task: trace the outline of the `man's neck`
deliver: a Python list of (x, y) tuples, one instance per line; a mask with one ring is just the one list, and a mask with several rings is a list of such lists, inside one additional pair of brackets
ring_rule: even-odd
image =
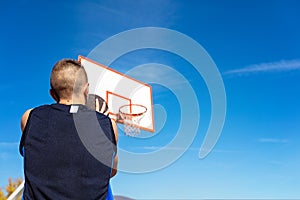
[(59, 103), (62, 104), (66, 105), (79, 104), (85, 105), (86, 103), (87, 102), (83, 99), (60, 99)]

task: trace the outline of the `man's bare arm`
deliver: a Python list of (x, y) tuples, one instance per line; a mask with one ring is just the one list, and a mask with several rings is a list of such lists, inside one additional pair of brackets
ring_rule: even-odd
[[(118, 155), (116, 154), (114, 158), (113, 166), (112, 171), (111, 177), (115, 176), (117, 172), (118, 160)], [(116, 120), (111, 119), (113, 120), (111, 120), (113, 129), (115, 136), (116, 144), (117, 146), (118, 140), (118, 130), (117, 125), (115, 121)]]
[(23, 115), (21, 119), (21, 128), (22, 132), (23, 132), (27, 123), (28, 118), (30, 113), (32, 109), (30, 109), (26, 111)]

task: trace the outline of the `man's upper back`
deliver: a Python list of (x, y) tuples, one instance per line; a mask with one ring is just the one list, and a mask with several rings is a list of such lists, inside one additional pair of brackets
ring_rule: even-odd
[(22, 137), (21, 146), (24, 146), (24, 165), (26, 182), (25, 184), (24, 199), (88, 199), (105, 199), (110, 176), (112, 159), (115, 152), (115, 140), (110, 119), (105, 116), (90, 110), (81, 105), (72, 105), (54, 104), (39, 107), (32, 110), (29, 117)]

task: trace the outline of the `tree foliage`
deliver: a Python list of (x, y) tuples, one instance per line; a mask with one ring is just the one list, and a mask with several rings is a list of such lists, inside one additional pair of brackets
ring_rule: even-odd
[(0, 187), (0, 200), (6, 200), (7, 199), (4, 193)]
[[(16, 189), (22, 182), (22, 180), (23, 179), (19, 178), (15, 180), (11, 180), (13, 179), (11, 178), (8, 179), (8, 184), (5, 188), (6, 196), (2, 189), (1, 187), (0, 190), (0, 200), (7, 200), (7, 199)], [(21, 199), (20, 197), (19, 199)]]

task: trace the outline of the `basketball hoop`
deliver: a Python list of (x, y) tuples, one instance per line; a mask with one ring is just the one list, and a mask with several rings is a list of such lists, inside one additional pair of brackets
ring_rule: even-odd
[(119, 108), (119, 117), (120, 117), (119, 121), (122, 122), (123, 122), (125, 135), (134, 137), (140, 134), (140, 125), (139, 127), (140, 122), (147, 110), (148, 109), (144, 106), (139, 104), (127, 104), (129, 105), (124, 105)]

